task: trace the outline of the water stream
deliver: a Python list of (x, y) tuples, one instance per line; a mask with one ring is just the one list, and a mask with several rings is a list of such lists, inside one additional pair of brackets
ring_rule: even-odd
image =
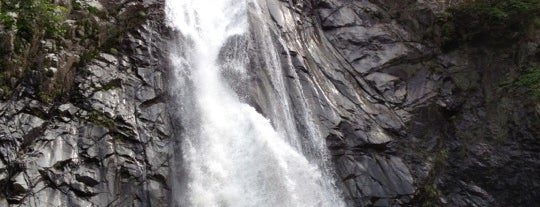
[(182, 174), (181, 183), (173, 183), (174, 206), (199, 207), (272, 207), (321, 206), (335, 207), (344, 206), (341, 196), (332, 183), (332, 178), (317, 163), (308, 161), (296, 144), (299, 136), (293, 126), (284, 126), (294, 122), (291, 116), (281, 116), (288, 120), (274, 123), (286, 123), (276, 126), (247, 103), (241, 87), (250, 87), (247, 81), (251, 70), (259, 70), (259, 68), (248, 68), (249, 55), (247, 49), (250, 28), (248, 10), (259, 9), (257, 0), (166, 0), (167, 17), (170, 25), (179, 34), (178, 41), (174, 43), (171, 59), (175, 70), (175, 83), (172, 87), (177, 94), (178, 111), (183, 129), (180, 137), (181, 143)]

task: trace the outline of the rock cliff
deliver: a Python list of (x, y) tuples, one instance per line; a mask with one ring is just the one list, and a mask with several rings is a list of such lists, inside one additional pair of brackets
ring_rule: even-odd
[[(441, 20), (446, 9), (458, 2), (450, 0), (410, 0), (402, 1), (380, 0), (281, 0), (260, 0), (266, 18), (252, 18), (249, 45), (252, 69), (249, 89), (238, 87), (250, 96), (248, 102), (272, 120), (271, 106), (272, 90), (264, 57), (268, 51), (261, 42), (269, 33), (275, 43), (284, 80), (300, 134), (309, 134), (305, 119), (316, 123), (319, 135), (325, 138), (339, 186), (349, 206), (534, 206), (540, 202), (540, 164), (539, 155), (540, 109), (538, 102), (503, 85), (516, 78), (523, 64), (537, 61), (538, 34), (509, 45), (463, 44), (449, 50), (442, 50)], [(182, 131), (169, 86), (168, 44), (172, 34), (164, 23), (163, 0), (87, 1), (55, 1), (67, 9), (68, 32), (61, 38), (42, 38), (22, 46), (27, 53), (18, 52), (15, 32), (0, 26), (3, 74), (11, 70), (12, 77), (2, 77), (0, 113), (0, 206), (168, 206), (171, 198), (170, 180), (181, 180), (183, 175), (172, 166), (179, 166), (176, 135)], [(259, 25), (270, 25), (267, 31)]]
[[(25, 75), (13, 85), (13, 92), (0, 102), (0, 158), (0, 183), (1, 189), (0, 206), (166, 206), (169, 195), (167, 185), (169, 174), (168, 165), (172, 134), (165, 93), (167, 89), (166, 78), (167, 66), (163, 32), (167, 31), (162, 24), (163, 12), (162, 2), (154, 1), (61, 1), (57, 3), (67, 9), (67, 31), (64, 38), (42, 39), (27, 46), (36, 50), (32, 58), (13, 50), (6, 49), (9, 54), (38, 67), (23, 68)], [(8, 31), (2, 31), (4, 37), (19, 38)], [(2, 73), (7, 74), (10, 68), (3, 68)], [(13, 58), (4, 61), (17, 61)]]
[[(538, 160), (532, 157), (537, 156), (538, 140), (538, 102), (528, 98), (533, 95), (523, 95), (504, 87), (505, 83), (514, 80), (523, 66), (537, 61), (537, 34), (531, 34), (528, 40), (494, 46), (485, 41), (459, 45), (452, 50), (442, 49), (444, 10), (458, 3), (457, 1), (327, 1), (321, 0), (314, 6), (320, 25), (326, 38), (350, 65), (351, 76), (364, 80), (374, 91), (364, 90), (376, 100), (371, 103), (384, 103), (388, 110), (395, 112), (402, 125), (384, 128), (391, 138), (382, 145), (349, 143), (356, 138), (366, 137), (358, 124), (347, 124), (342, 130), (344, 143), (337, 149), (347, 151), (349, 164), (339, 164), (344, 155), (337, 157), (337, 170), (343, 180), (350, 183), (346, 188), (346, 192), (357, 206), (529, 206), (538, 203)], [(369, 165), (365, 158), (374, 155), (393, 161), (403, 161), (405, 165), (381, 161), (379, 157)]]

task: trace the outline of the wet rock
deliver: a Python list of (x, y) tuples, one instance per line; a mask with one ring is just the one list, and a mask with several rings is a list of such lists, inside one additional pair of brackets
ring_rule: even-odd
[(97, 178), (99, 174), (90, 169), (83, 169), (85, 170), (79, 169), (79, 172), (75, 174), (76, 180), (90, 187), (93, 187), (99, 184), (99, 181), (95, 179)]
[(74, 104), (69, 103), (68, 104), (64, 104), (59, 106), (58, 108), (59, 112), (65, 114), (65, 115), (70, 117), (74, 116), (78, 112), (78, 108), (73, 105)]
[(29, 185), (25, 177), (25, 173), (19, 173), (13, 177), (11, 181), (11, 187), (10, 185), (11, 190), (11, 194), (9, 198), (8, 198), (11, 202), (15, 202), (17, 203), (21, 202), (29, 189)]
[[(2, 158), (0, 166), (0, 179), (7, 189), (0, 196), (0, 205), (5, 206), (16, 203), (22, 206), (128, 206), (166, 206), (170, 196), (166, 186), (169, 173), (167, 154), (169, 153), (171, 128), (165, 104), (143, 103), (152, 100), (165, 91), (163, 69), (156, 61), (165, 62), (164, 36), (154, 34), (157, 27), (166, 28), (160, 23), (163, 18), (163, 2), (151, 0), (139, 2), (129, 0), (121, 2), (105, 1), (79, 1), (84, 9), (90, 6), (104, 16), (87, 18), (86, 28), (72, 28), (75, 35), (87, 36), (95, 22), (95, 38), (71, 39), (64, 44), (57, 44), (56, 40), (44, 41), (44, 60), (59, 70), (54, 74), (54, 78), (63, 73), (74, 73), (61, 77), (66, 85), (59, 85), (64, 93), (52, 104), (48, 105), (35, 100), (31, 85), (23, 81), (20, 92), (7, 101), (0, 101), (0, 154)], [(111, 26), (120, 23), (114, 18), (116, 9), (124, 11), (119, 15), (127, 15), (140, 9), (150, 12), (145, 19), (121, 21), (123, 25)], [(153, 108), (148, 119), (141, 119), (135, 111), (141, 105)], [(88, 14), (78, 13), (67, 22), (69, 27), (77, 27)], [(157, 191), (147, 191), (150, 181), (146, 173), (161, 178), (161, 182), (152, 184)], [(145, 134), (145, 142), (153, 142), (151, 156), (144, 152), (146, 145), (140, 142), (140, 134)], [(108, 37), (116, 48), (99, 51)], [(137, 75), (137, 68), (145, 68), (147, 74)], [(91, 47), (83, 46), (88, 42), (98, 41)], [(140, 46), (135, 55), (135, 48), (129, 48), (131, 44)], [(116, 29), (100, 29), (101, 25)], [(59, 2), (68, 5), (73, 2)], [(126, 11), (120, 7), (130, 7)]]
[[(341, 187), (350, 206), (421, 206), (424, 186), (434, 186), (444, 194), (433, 200), (444, 206), (533, 206), (538, 203), (539, 173), (537, 128), (539, 105), (527, 103), (527, 99), (498, 86), (520, 69), (513, 63), (525, 61), (536, 53), (537, 43), (530, 42), (512, 49), (494, 49), (473, 46), (446, 53), (438, 49), (436, 21), (439, 14), (456, 1), (322, 0), (317, 2), (269, 0), (262, 6), (269, 15), (266, 20), (252, 20), (251, 25), (271, 24), (269, 31), (251, 31), (253, 44), (249, 44), (254, 60), (261, 60), (268, 48), (256, 41), (269, 33), (279, 48), (277, 52), (293, 116), (300, 134), (320, 134), (320, 139), (324, 138), (336, 167), (337, 185)], [(114, 45), (106, 51), (91, 51), (74, 40), (59, 44), (52, 40), (44, 40), (40, 45), (44, 51), (42, 57), (55, 77), (67, 71), (75, 71), (73, 86), (56, 103), (48, 105), (34, 99), (33, 80), (22, 80), (12, 98), (0, 102), (0, 180), (6, 189), (0, 196), (0, 206), (18, 203), (23, 206), (168, 206), (170, 195), (171, 163), (174, 138), (183, 126), (172, 125), (169, 119), (175, 108), (170, 106), (167, 97), (167, 46), (163, 43), (168, 35), (163, 19), (163, 1), (146, 0), (140, 1), (85, 1), (106, 16), (88, 18), (97, 22), (97, 43), (93, 49)], [(276, 86), (268, 82), (268, 64), (253, 62), (260, 70), (250, 72), (250, 102), (262, 113), (273, 119), (270, 104)], [(13, 35), (0, 32), (3, 40), (6, 51), (14, 51)], [(70, 28), (76, 36), (85, 37), (90, 28)], [(67, 62), (78, 62), (76, 70), (66, 70)], [(135, 21), (140, 9), (148, 20)], [(77, 25), (77, 14), (67, 24), (73, 27)], [(307, 130), (310, 123), (317, 126), (317, 132)], [(115, 40), (104, 42), (111, 35)], [(65, 76), (67, 86), (70, 76)], [(62, 1), (66, 6), (72, 2)]]
[[(422, 189), (427, 176), (434, 173), (440, 178), (456, 179), (454, 173), (459, 172), (461, 179), (468, 175), (483, 183), (479, 188), (461, 186), (458, 191), (445, 181), (436, 183), (446, 192), (461, 192), (463, 188), (468, 193), (458, 193), (450, 199), (435, 199), (449, 206), (485, 206), (493, 202), (492, 192), (501, 192), (502, 186), (495, 188), (484, 179), (493, 180), (491, 175), (475, 176), (483, 169), (504, 164), (507, 156), (493, 154), (492, 144), (476, 145), (479, 140), (510, 136), (507, 131), (506, 116), (489, 115), (508, 107), (507, 101), (499, 101), (500, 94), (492, 93), (497, 88), (496, 84), (504, 74), (485, 73), (482, 68), (493, 68), (483, 56), (487, 54), (484, 47), (473, 59), (469, 50), (460, 50), (441, 55), (436, 47), (438, 42), (433, 26), (437, 15), (454, 2), (446, 1), (356, 1), (326, 0), (317, 2), (314, 8), (321, 23), (314, 23), (323, 32), (302, 27), (302, 38), (291, 34), (296, 29), (288, 21), (304, 14), (288, 10), (286, 3), (281, 5), (275, 2), (269, 5), (270, 17), (274, 20), (286, 43), (284, 51), (293, 51), (290, 58), (293, 66), (304, 73), (287, 72), (288, 77), (301, 79), (301, 84), (289, 81), (289, 88), (318, 88), (318, 90), (303, 89), (309, 98), (318, 101), (311, 109), (318, 116), (324, 136), (336, 163), (338, 173), (341, 177), (346, 198), (357, 206), (385, 206), (420, 205), (413, 197), (422, 194)], [(462, 147), (476, 158), (464, 158), (453, 150)], [(424, 161), (438, 153), (438, 164), (428, 164)], [(481, 104), (486, 96), (501, 104)], [(450, 164), (448, 172), (441, 172), (440, 165)], [(488, 127), (477, 126), (489, 118)], [(490, 155), (498, 159), (482, 159)], [(310, 43), (309, 38), (315, 39), (316, 44)], [(482, 186), (491, 186), (491, 192)], [(487, 114), (485, 106), (493, 112)], [(449, 152), (447, 160), (442, 155)], [(499, 62), (512, 62), (508, 59)], [(514, 155), (523, 159), (523, 155)], [(514, 151), (506, 149), (509, 154)]]
[(6, 165), (1, 161), (0, 162), (0, 182), (1, 182), (7, 178), (8, 178), (8, 170)]
[(366, 80), (367, 80), (374, 83), (374, 85), (379, 91), (383, 91), (388, 90), (393, 88), (393, 82), (394, 82), (400, 79), (399, 78), (388, 74), (375, 72), (366, 76)]
[(149, 87), (142, 86), (137, 92), (137, 98), (142, 101), (147, 101), (156, 98), (157, 96), (153, 88)]
[[(294, 97), (310, 97), (304, 99), (298, 98), (293, 101), (300, 109), (295, 108), (295, 112), (301, 110), (301, 104), (307, 105), (315, 115), (296, 113), (295, 117), (298, 123), (303, 123), (307, 119), (313, 119), (325, 124), (320, 125), (321, 134), (325, 134), (326, 141), (335, 162), (337, 174), (341, 177), (338, 186), (343, 186), (346, 198), (351, 202), (351, 206), (373, 205), (377, 198), (384, 198), (379, 202), (396, 203), (399, 197), (415, 194), (414, 180), (408, 168), (399, 157), (390, 155), (394, 150), (392, 144), (394, 137), (389, 133), (403, 130), (403, 125), (399, 117), (385, 104), (380, 102), (385, 98), (374, 90), (389, 91), (388, 96), (393, 96), (397, 103), (405, 98), (406, 92), (398, 77), (391, 74), (382, 72), (371, 75), (367, 72), (411, 53), (403, 44), (396, 43), (388, 33), (384, 25), (369, 27), (360, 25), (369, 24), (361, 18), (352, 7), (345, 6), (339, 1), (327, 1), (324, 9), (321, 10), (322, 25), (314, 25), (326, 29), (327, 33), (321, 34), (319, 30), (306, 29), (301, 32), (315, 40), (310, 42), (286, 32), (283, 35), (286, 43), (284, 51), (296, 51), (288, 54), (293, 68), (282, 67), (292, 79), (287, 79), (288, 90), (293, 91), (297, 88), (304, 93)], [(295, 31), (295, 27), (289, 25), (288, 20), (303, 17), (294, 11), (283, 9), (287, 6), (270, 5), (271, 15), (278, 26), (277, 31)], [(362, 48), (372, 42), (380, 43), (382, 47)], [(264, 96), (265, 87), (258, 90), (257, 96)], [(353, 60), (366, 62), (357, 64), (364, 67), (354, 67)], [(266, 107), (261, 107), (262, 114), (271, 114)], [(258, 101), (258, 105), (263, 106), (269, 101)], [(363, 73), (370, 77), (368, 81), (362, 79)], [(363, 55), (373, 55), (372, 59)]]
[(348, 26), (356, 24), (357, 18), (356, 20), (356, 15), (354, 10), (348, 7), (342, 7), (335, 10), (322, 10), (321, 12), (321, 16), (323, 20), (322, 26), (327, 28), (330, 27), (334, 28), (335, 27), (341, 27)]
[(37, 142), (39, 143), (36, 147), (36, 149), (41, 155), (37, 162), (40, 167), (45, 168), (49, 168), (54, 166), (58, 163), (78, 158), (78, 154), (76, 146), (76, 142), (73, 135), (65, 135), (58, 137), (56, 137), (51, 140), (45, 140), (42, 142)]

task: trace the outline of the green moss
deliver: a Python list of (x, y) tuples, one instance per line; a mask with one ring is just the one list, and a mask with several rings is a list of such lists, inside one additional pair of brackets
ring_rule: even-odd
[(432, 154), (432, 168), (428, 177), (423, 185), (419, 187), (419, 192), (417, 197), (415, 198), (417, 203), (422, 207), (430, 207), (441, 206), (442, 204), (440, 201), (440, 199), (443, 195), (442, 191), (439, 186), (437, 181), (441, 174), (445, 172), (448, 165), (448, 152), (445, 148), (440, 150)]
[(473, 89), (478, 88), (478, 85), (479, 77), (477, 73), (473, 71), (468, 71), (466, 72), (461, 72), (452, 74), (451, 76), (454, 83), (460, 90), (464, 91)]
[(45, 92), (39, 92), (38, 94), (38, 98), (41, 102), (46, 104), (50, 104), (54, 102), (54, 97), (49, 94)]
[(540, 69), (538, 66), (534, 65), (524, 71), (523, 72), (518, 78), (514, 84), (514, 86), (522, 88), (524, 90), (531, 95), (531, 97), (535, 99), (536, 100), (540, 100)]
[(71, 3), (72, 9), (75, 10), (80, 10), (84, 7), (82, 7), (82, 3), (78, 0), (72, 0)]
[(1, 85), (3, 86), (0, 86), (0, 99), (5, 99), (9, 97), (12, 93), (12, 91), (10, 87), (5, 85)]
[(0, 22), (5, 28), (5, 29), (9, 30), (13, 30), (16, 23), (16, 19), (14, 15), (16, 13), (4, 11), (0, 11)]
[(117, 31), (113, 31), (110, 33), (115, 35), (110, 37), (100, 46), (100, 50), (103, 51), (107, 51), (111, 53), (112, 54), (116, 53), (119, 51), (115, 48), (122, 43), (123, 39), (120, 35), (121, 33)]
[(99, 53), (99, 51), (98, 50), (94, 48), (91, 48), (82, 54), (82, 55), (79, 62), (79, 66), (81, 66), (87, 63), (96, 57)]
[(115, 48), (111, 48), (110, 47), (109, 52), (114, 55), (118, 55), (119, 53), (117, 49)]
[(540, 103), (540, 66), (533, 62), (532, 62), (522, 67), (520, 72), (517, 78), (510, 79), (507, 81), (501, 84), (501, 87), (510, 91), (516, 96), (521, 96), (535, 103)]
[(91, 111), (88, 116), (88, 121), (93, 123), (99, 126), (101, 126), (108, 129), (112, 129), (115, 128), (115, 124), (114, 120), (108, 117), (104, 114), (103, 113), (96, 110), (92, 111)]
[(536, 17), (533, 21), (533, 25), (534, 25), (536, 29), (540, 28), (540, 17)]
[(447, 167), (448, 163), (448, 150), (447, 152), (446, 148), (435, 153), (434, 158), (434, 169), (438, 171), (442, 171), (443, 170)]
[(5, 99), (11, 95), (12, 93), (12, 87), (10, 87), (10, 82), (11, 76), (8, 72), (4, 71), (0, 72), (0, 99)]
[(141, 17), (145, 18), (146, 16), (147, 18), (147, 15), (145, 11), (142, 10), (138, 12), (138, 16)]
[(7, 73), (3, 71), (0, 73), (0, 84), (6, 83), (9, 78), (7, 77)]
[(107, 12), (99, 9), (96, 7), (88, 5), (86, 5), (86, 9), (87, 9), (89, 13), (93, 15), (103, 19), (107, 18)]
[(88, 6), (88, 8), (87, 8), (90, 13), (93, 14), (98, 14), (99, 13), (99, 9), (97, 9), (97, 8), (92, 6)]

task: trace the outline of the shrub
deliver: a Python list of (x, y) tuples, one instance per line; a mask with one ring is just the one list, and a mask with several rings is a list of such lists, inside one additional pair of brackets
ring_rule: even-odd
[[(0, 34), (5, 34), (1, 37), (8, 37), (12, 39), (6, 41), (5, 47), (0, 48), (0, 85), (2, 88), (3, 94), (0, 98), (4, 98), (10, 95), (16, 86), (18, 81), (23, 77), (31, 70), (41, 65), (36, 57), (41, 39), (55, 39), (59, 40), (63, 37), (67, 30), (67, 26), (66, 21), (68, 14), (67, 8), (53, 3), (53, 0), (0, 0)], [(53, 101), (50, 95), (44, 94), (38, 94), (39, 99), (46, 103)], [(53, 74), (45, 72), (45, 77), (52, 77)]]
[(35, 35), (40, 33), (42, 31), (49, 37), (55, 38), (63, 35), (66, 31), (65, 21), (68, 13), (67, 9), (65, 7), (57, 5), (48, 0), (4, 0), (0, 2), (0, 23), (3, 24), (6, 29), (10, 30), (14, 30), (17, 32), (17, 36), (21, 37), (28, 41)]

